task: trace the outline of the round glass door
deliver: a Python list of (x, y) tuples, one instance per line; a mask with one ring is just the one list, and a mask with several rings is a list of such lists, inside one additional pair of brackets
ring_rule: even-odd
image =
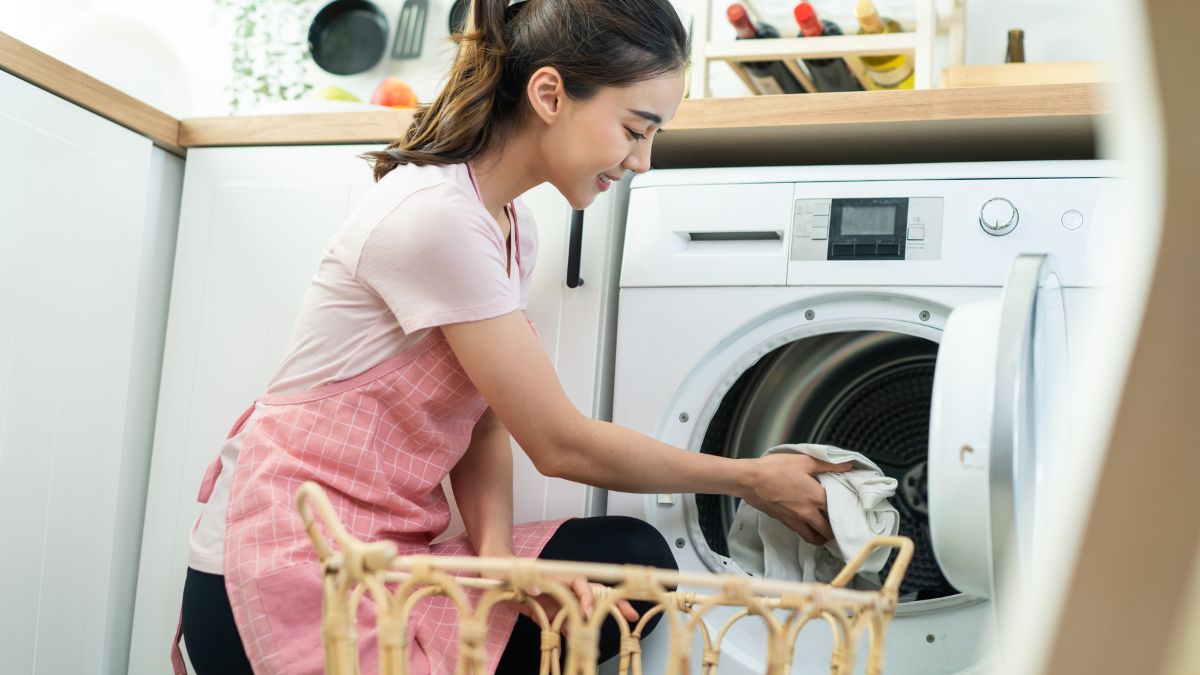
[(1031, 569), (1038, 497), (1048, 479), (1047, 469), (1066, 435), (1066, 421), (1063, 406), (1066, 354), (1065, 312), (1060, 282), (1050, 256), (1022, 255), (1015, 260), (1000, 300), (961, 306), (951, 313), (945, 328), (933, 388), (929, 458), (929, 487), (933, 549), (949, 580), (963, 592), (994, 599), (1002, 595), (1004, 564), (1015, 564), (1025, 573)]

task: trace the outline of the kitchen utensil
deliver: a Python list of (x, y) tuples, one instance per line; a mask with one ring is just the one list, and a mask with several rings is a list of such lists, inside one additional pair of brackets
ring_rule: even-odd
[(470, 0), (454, 0), (450, 10), (448, 21), (448, 28), (451, 35), (460, 34), (465, 30), (468, 12), (470, 8)]
[(316, 15), (309, 29), (309, 47), (315, 63), (326, 72), (338, 75), (353, 75), (367, 70), (379, 62), (385, 53), (388, 28), (386, 17), (376, 5), (368, 0), (335, 0), (322, 8)]
[(405, 0), (401, 9), (392, 50), (392, 59), (398, 60), (418, 58), (422, 50), (425, 27), (428, 13), (428, 0)]

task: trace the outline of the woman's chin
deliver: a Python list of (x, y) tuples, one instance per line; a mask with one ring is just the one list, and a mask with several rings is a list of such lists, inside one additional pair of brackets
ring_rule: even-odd
[(568, 195), (564, 195), (570, 205), (573, 209), (580, 210), (585, 209), (592, 204), (598, 195), (597, 191), (578, 191)]
[(572, 209), (579, 210), (585, 209), (593, 203), (601, 191), (595, 180), (582, 184), (572, 182), (564, 185), (562, 182), (550, 181), (551, 184), (568, 203)]

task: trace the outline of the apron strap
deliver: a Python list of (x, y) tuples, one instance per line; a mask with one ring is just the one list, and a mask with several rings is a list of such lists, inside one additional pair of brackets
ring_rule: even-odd
[(170, 658), (172, 666), (173, 675), (188, 675), (180, 648), (180, 643), (182, 636), (182, 613), (180, 613), (177, 623), (177, 627), (172, 641)]
[[(219, 454), (209, 465), (202, 480), (196, 500), (201, 503), (207, 503), (213, 491), (222, 468), (221, 458)], [(255, 409), (257, 402), (250, 405), (240, 416), (227, 435), (227, 439), (232, 437), (238, 433)]]

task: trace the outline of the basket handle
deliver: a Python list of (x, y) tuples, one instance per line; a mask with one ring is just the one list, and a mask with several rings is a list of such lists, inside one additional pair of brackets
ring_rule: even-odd
[(854, 576), (858, 573), (868, 557), (877, 549), (882, 547), (895, 548), (899, 551), (886, 579), (882, 586), (882, 590), (894, 597), (898, 595), (899, 587), (914, 554), (914, 544), (910, 538), (898, 536), (878, 536), (871, 539), (867, 544), (862, 547), (830, 583), (831, 586), (845, 587)]

